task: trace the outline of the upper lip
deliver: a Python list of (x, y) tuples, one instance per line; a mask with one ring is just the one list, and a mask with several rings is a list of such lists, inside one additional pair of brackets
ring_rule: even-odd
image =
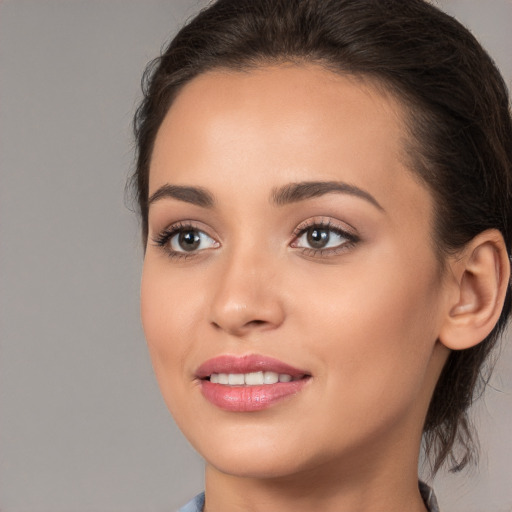
[(199, 366), (196, 372), (197, 378), (203, 379), (215, 373), (239, 374), (263, 371), (270, 371), (282, 374), (288, 374), (295, 378), (307, 375), (309, 374), (305, 371), (291, 366), (279, 360), (266, 356), (254, 354), (240, 356), (230, 355), (222, 355), (208, 360)]

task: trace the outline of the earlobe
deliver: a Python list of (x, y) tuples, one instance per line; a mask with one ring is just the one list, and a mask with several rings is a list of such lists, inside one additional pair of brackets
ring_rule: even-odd
[(492, 229), (483, 232), (476, 236), (466, 247), (460, 256), (451, 263), (454, 280), (449, 286), (456, 287), (453, 294), (454, 300), (448, 305), (446, 317), (442, 326), (439, 338), (444, 345), (453, 350), (460, 350), (472, 347), (485, 339), (492, 330), (497, 322), (501, 313), (510, 277), (510, 263), (503, 238), (499, 231)]

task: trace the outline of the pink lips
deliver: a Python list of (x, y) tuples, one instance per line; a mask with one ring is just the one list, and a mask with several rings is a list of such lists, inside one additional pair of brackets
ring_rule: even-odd
[[(200, 379), (202, 395), (214, 405), (227, 411), (238, 412), (248, 412), (266, 409), (284, 398), (297, 394), (311, 378), (305, 371), (300, 370), (275, 359), (259, 355), (235, 356), (225, 355), (208, 360), (197, 369), (196, 376)], [(242, 374), (263, 371), (269, 371), (281, 374), (287, 374), (296, 379), (289, 382), (278, 382), (274, 384), (232, 386), (210, 382), (207, 378), (213, 373)]]

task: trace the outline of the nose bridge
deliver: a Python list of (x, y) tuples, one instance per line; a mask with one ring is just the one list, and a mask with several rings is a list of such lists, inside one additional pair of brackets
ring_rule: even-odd
[(282, 323), (284, 316), (284, 310), (276, 281), (277, 273), (273, 256), (254, 243), (236, 245), (226, 251), (217, 269), (215, 293), (212, 298), (211, 311), (211, 322), (217, 327), (235, 335), (242, 335), (252, 330), (276, 327)]

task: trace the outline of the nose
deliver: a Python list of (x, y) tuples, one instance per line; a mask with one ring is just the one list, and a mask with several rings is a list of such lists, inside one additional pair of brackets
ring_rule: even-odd
[(285, 311), (282, 298), (283, 294), (280, 285), (279, 274), (276, 267), (269, 259), (244, 251), (244, 254), (234, 254), (223, 262), (216, 275), (216, 285), (211, 304), (210, 321), (214, 328), (222, 330), (233, 336), (243, 337), (255, 331), (265, 331), (277, 328), (283, 323), (285, 316)]

